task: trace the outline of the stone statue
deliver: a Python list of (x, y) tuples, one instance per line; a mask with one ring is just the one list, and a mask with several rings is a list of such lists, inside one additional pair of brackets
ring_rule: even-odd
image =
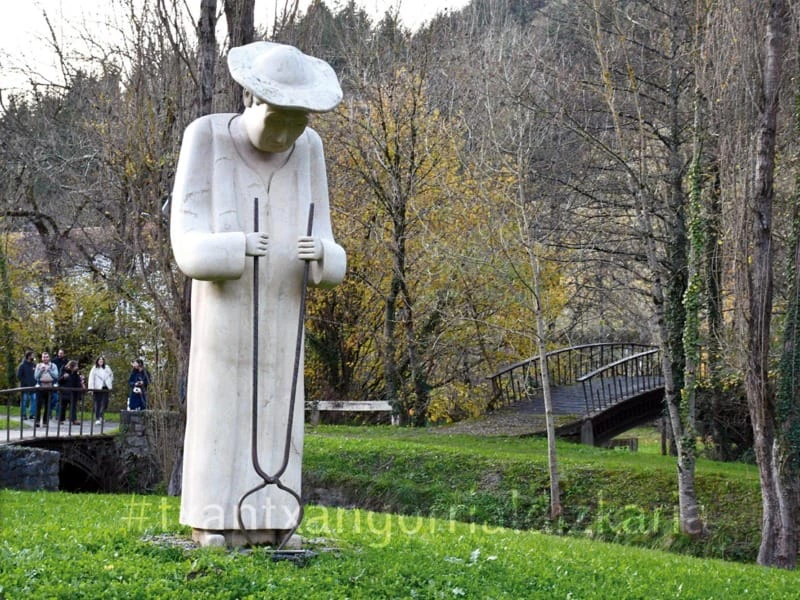
[[(229, 50), (228, 66), (233, 78), (245, 88), (243, 114), (213, 114), (195, 120), (186, 128), (177, 167), (171, 207), (171, 240), (175, 259), (182, 272), (193, 279), (191, 310), (192, 333), (188, 373), (187, 410), (180, 522), (193, 528), (193, 538), (203, 545), (284, 544), (300, 519), (299, 500), (284, 488), (300, 493), (304, 406), (303, 369), (301, 350), (291, 431), (287, 430), (304, 274), (307, 260), (309, 285), (333, 286), (343, 281), (347, 257), (332, 235), (323, 147), (318, 134), (307, 126), (309, 113), (330, 111), (341, 101), (342, 93), (336, 74), (326, 62), (306, 55), (291, 46), (267, 42), (258, 42)], [(257, 402), (257, 461), (266, 474), (279, 472), (286, 453), (289, 461), (280, 479), (283, 486), (267, 485), (254, 468), (252, 457), (253, 402)], [(254, 326), (257, 322), (258, 365), (253, 376)], [(312, 235), (306, 233), (310, 204), (314, 203)], [(254, 268), (258, 273), (258, 299), (254, 299)]]

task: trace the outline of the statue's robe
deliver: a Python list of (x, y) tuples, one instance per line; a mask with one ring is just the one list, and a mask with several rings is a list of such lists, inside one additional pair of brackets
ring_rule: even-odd
[[(310, 202), (314, 202), (313, 235), (322, 239), (323, 258), (310, 264), (310, 285), (333, 286), (343, 279), (346, 267), (345, 251), (333, 241), (323, 149), (319, 136), (308, 127), (291, 150), (283, 153), (264, 153), (251, 146), (240, 118), (229, 113), (205, 116), (191, 123), (184, 133), (171, 202), (171, 238), (175, 260), (183, 273), (192, 278), (191, 333), (180, 523), (202, 530), (238, 530), (237, 506), (243, 494), (262, 483), (251, 462), (252, 374), (254, 315), (253, 284), (254, 257), (245, 256), (245, 234), (254, 231), (254, 199), (258, 198), (259, 230), (269, 232), (268, 255), (259, 258), (258, 345), (258, 458), (261, 468), (272, 476), (281, 467), (284, 457), (304, 265), (298, 258), (297, 238), (306, 233)], [(249, 496), (241, 509), (246, 530), (290, 530), (296, 523), (299, 506), (291, 495), (271, 485)], [(300, 493), (304, 405), (303, 365), (301, 352), (288, 465), (280, 481)]]

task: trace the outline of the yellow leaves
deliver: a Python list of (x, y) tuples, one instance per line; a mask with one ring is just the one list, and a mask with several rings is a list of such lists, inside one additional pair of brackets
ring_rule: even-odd
[(125, 167), (124, 169), (125, 177), (129, 179), (133, 179), (136, 177), (138, 170), (137, 164), (133, 161), (128, 158), (125, 162)]
[(135, 179), (147, 171), (151, 171), (158, 167), (161, 161), (157, 159), (149, 152), (145, 152), (141, 157), (125, 157), (125, 165), (124, 169), (125, 177), (131, 180)]
[(479, 416), (485, 412), (488, 399), (490, 395), (485, 385), (477, 386), (472, 386), (462, 382), (454, 382), (431, 391), (428, 416), (431, 421), (437, 423), (448, 423), (466, 418)]
[[(458, 123), (445, 119), (437, 108), (429, 106), (420, 77), (402, 70), (387, 80), (375, 82), (340, 105), (335, 120), (326, 120), (322, 134), (331, 166), (328, 177), (336, 239), (348, 252), (349, 278), (329, 296), (311, 301), (309, 329), (322, 334), (322, 323), (333, 305), (346, 330), (336, 348), (344, 355), (359, 356), (352, 379), (366, 388), (383, 375), (388, 353), (407, 371), (406, 357), (418, 352), (430, 394), (426, 416), (433, 421), (455, 420), (480, 414), (491, 394), (476, 384), (485, 374), (486, 362), (502, 363), (511, 352), (517, 357), (534, 355), (533, 318), (531, 244), (520, 236), (518, 193), (522, 184), (516, 165), (497, 165), (491, 170), (471, 164)], [(565, 274), (549, 256), (550, 251), (537, 245), (534, 250), (541, 258), (541, 277), (546, 320), (554, 321), (566, 303)], [(400, 401), (405, 402), (414, 392), (409, 373), (403, 371), (399, 385)], [(382, 336), (391, 331), (393, 338), (389, 344)], [(402, 293), (391, 287), (401, 281)], [(394, 293), (396, 304), (386, 307)]]

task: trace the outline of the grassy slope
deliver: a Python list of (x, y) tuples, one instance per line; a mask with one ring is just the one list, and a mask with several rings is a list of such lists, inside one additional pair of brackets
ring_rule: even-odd
[(303, 568), (287, 562), (273, 562), (264, 550), (244, 553), (207, 549), (185, 549), (159, 536), (164, 533), (187, 535), (177, 522), (178, 500), (174, 498), (32, 492), (0, 491), (0, 597), (7, 598), (371, 598), (762, 598), (793, 598), (800, 581), (798, 573), (767, 570), (750, 565), (700, 559), (610, 544), (438, 520), (309, 506), (303, 528), (304, 534), (315, 541), (319, 553)]
[(697, 489), (710, 532), (703, 540), (690, 541), (675, 532), (674, 518), (677, 508), (675, 459), (645, 451), (633, 454), (565, 443), (559, 445), (559, 465), (565, 514), (559, 523), (551, 523), (547, 518), (549, 503), (545, 440), (530, 438), (483, 438), (390, 428), (322, 427), (310, 430), (306, 438), (305, 478), (307, 491), (316, 485), (338, 489), (346, 502), (365, 508), (448, 518), (519, 528), (559, 532), (691, 553), (695, 555), (747, 561), (754, 561), (760, 537), (760, 494), (756, 469), (747, 465), (700, 461), (697, 470)]
[[(243, 553), (183, 548), (173, 541), (189, 537), (177, 521), (178, 499), (161, 497), (0, 491), (0, 598), (247, 598), (557, 598), (795, 598), (800, 574), (596, 541), (611, 540), (710, 555), (749, 558), (758, 542), (759, 500), (756, 470), (748, 466), (700, 462), (697, 482), (712, 532), (704, 541), (691, 543), (673, 532), (672, 512), (675, 501), (675, 460), (646, 450), (636, 454), (563, 444), (559, 448), (567, 514), (560, 524), (547, 523), (545, 443), (535, 439), (478, 438), (391, 428), (318, 427), (307, 434), (305, 466), (308, 491), (316, 485), (337, 488), (346, 502), (397, 511), (392, 514), (309, 506), (301, 531), (321, 552), (303, 568), (285, 562), (273, 563), (265, 551)], [(569, 536), (543, 535), (525, 528), (559, 530)], [(497, 523), (520, 528), (503, 530)]]

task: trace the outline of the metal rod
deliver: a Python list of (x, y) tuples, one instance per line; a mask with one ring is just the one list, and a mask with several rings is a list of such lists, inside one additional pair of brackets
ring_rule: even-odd
[[(257, 443), (257, 422), (256, 413), (258, 405), (258, 390), (259, 338), (259, 255), (253, 255), (253, 320), (252, 353), (251, 378), (252, 382), (251, 397), (253, 412), (253, 417), (251, 423), (251, 432), (253, 443)], [(254, 232), (258, 232), (260, 228), (259, 221), (259, 214), (258, 197), (254, 198), (254, 214), (253, 218), (254, 226)]]
[[(291, 451), (291, 440), (294, 417), (295, 400), (302, 347), (308, 279), (310, 266), (307, 260), (304, 264), (297, 333), (286, 433), (282, 463), (276, 473), (271, 475), (264, 471), (260, 465), (257, 442), (258, 428), (257, 412), (258, 408), (257, 374), (258, 364), (258, 299), (259, 295), (258, 282), (258, 257), (254, 256), (253, 300), (254, 312), (252, 410), (251, 421), (251, 457), (253, 468), (262, 480), (261, 483), (247, 491), (240, 497), (237, 507), (237, 518), (240, 529), (247, 540), (252, 545), (252, 540), (249, 536), (243, 522), (241, 509), (244, 502), (249, 496), (269, 485), (274, 485), (279, 489), (288, 493), (298, 502), (298, 517), (296, 522), (276, 548), (279, 552), (296, 531), (302, 520), (304, 510), (300, 494), (281, 482), (280, 478), (287, 468)], [(309, 212), (306, 232), (309, 237), (312, 233), (314, 210), (314, 202), (309, 204)], [(254, 230), (258, 232), (258, 198), (254, 202)]]

